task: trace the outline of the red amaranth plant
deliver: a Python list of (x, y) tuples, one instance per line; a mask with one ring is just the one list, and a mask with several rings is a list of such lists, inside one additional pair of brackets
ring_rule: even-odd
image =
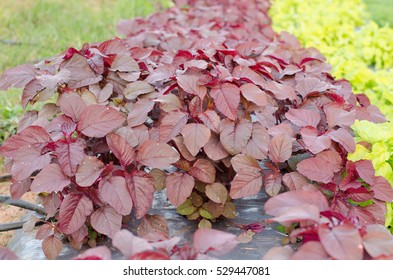
[[(58, 56), (35, 65), (22, 65), (4, 72), (0, 78), (0, 89), (23, 87), (22, 107), (54, 97), (56, 103), (48, 103), (39, 111), (26, 111), (19, 124), (18, 133), (7, 140), (0, 149), (0, 154), (7, 158), (6, 167), (12, 175), (11, 195), (16, 199), (29, 190), (39, 194), (47, 213), (47, 220), (37, 237), (44, 240), (44, 248), (50, 257), (55, 257), (62, 249), (61, 237), (66, 237), (76, 249), (88, 241), (94, 245), (98, 234), (113, 237), (120, 231), (124, 217), (132, 212), (139, 220), (147, 214), (152, 204), (154, 192), (166, 188), (167, 196), (179, 213), (206, 226), (220, 217), (234, 218), (236, 210), (232, 200), (257, 194), (263, 186), (271, 197), (285, 190), (303, 189), (325, 193), (334, 211), (344, 216), (354, 217), (364, 222), (380, 223), (385, 210), (377, 207), (379, 202), (393, 199), (382, 179), (373, 179), (374, 171), (368, 162), (355, 164), (346, 162), (346, 154), (356, 147), (349, 128), (356, 118), (380, 121), (384, 119), (379, 110), (365, 102), (359, 103), (347, 81), (333, 79), (323, 56), (315, 48), (304, 49), (294, 37), (284, 32), (279, 36), (271, 30), (267, 1), (178, 1), (178, 6), (144, 19), (137, 19), (120, 23), (119, 31), (128, 37), (124, 39), (117, 38), (96, 44), (86, 44), (79, 50), (71, 48)], [(187, 2), (191, 6), (184, 8), (181, 2)]]

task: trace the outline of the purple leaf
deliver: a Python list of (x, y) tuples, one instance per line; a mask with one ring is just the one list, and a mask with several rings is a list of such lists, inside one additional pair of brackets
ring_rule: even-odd
[(90, 85), (95, 84), (103, 78), (100, 76), (96, 76), (96, 75), (88, 63), (85, 57), (79, 54), (74, 54), (61, 68), (68, 70), (70, 73), (68, 84), (69, 88), (79, 88)]
[(111, 252), (109, 248), (105, 246), (99, 246), (97, 247), (88, 249), (74, 258), (72, 259), (75, 260), (111, 260)]
[(26, 179), (19, 181), (15, 180), (11, 180), (10, 191), (11, 197), (16, 200), (19, 199), (26, 193), (30, 190), (31, 182), (32, 182), (30, 178), (26, 178)]
[(378, 175), (375, 179), (374, 185), (370, 188), (374, 191), (374, 197), (382, 201), (389, 202), (393, 202), (393, 189), (389, 182), (383, 177)]
[(141, 219), (148, 212), (151, 207), (153, 199), (154, 191), (155, 191), (154, 186), (154, 182), (153, 178), (146, 173), (141, 171), (137, 171), (131, 175), (126, 177), (128, 189), (131, 195), (135, 211), (135, 215), (137, 219)]
[(148, 243), (148, 241), (142, 238), (138, 237), (134, 235), (130, 232), (124, 229), (118, 232), (113, 236), (112, 241), (113, 246), (117, 248), (124, 256), (128, 258), (132, 256), (141, 252), (154, 250), (152, 245)]
[(127, 122), (129, 127), (134, 127), (143, 124), (147, 121), (148, 117), (148, 113), (153, 109), (155, 102), (151, 100), (147, 99), (143, 99), (139, 100), (135, 103), (128, 103), (128, 108), (129, 112), (127, 118)]
[(131, 100), (136, 98), (140, 95), (148, 93), (155, 91), (155, 88), (148, 83), (143, 81), (136, 81), (128, 84), (127, 85), (123, 93), (123, 94), (127, 99)]
[(224, 119), (221, 124), (220, 140), (222, 144), (228, 153), (232, 155), (235, 155), (241, 152), (246, 146), (252, 134), (252, 123), (245, 119), (240, 120), (239, 122), (235, 122), (225, 119)]
[(265, 178), (265, 182), (264, 184), (266, 192), (269, 196), (276, 196), (280, 191), (282, 187), (282, 176), (281, 174), (269, 173)]
[(109, 236), (111, 239), (118, 232), (119, 232), (121, 228), (122, 216), (115, 211), (111, 206), (107, 206), (98, 209), (94, 211), (91, 215), (90, 220), (91, 225), (96, 231), (100, 233)]
[(109, 70), (113, 71), (130, 72), (139, 72), (140, 70), (138, 63), (128, 54), (124, 53), (120, 53), (118, 54), (117, 54), (113, 61)]
[(319, 226), (318, 233), (319, 237), (323, 246), (327, 252), (332, 258), (340, 260), (359, 260), (363, 258), (363, 250), (362, 239), (360, 235), (358, 230), (353, 225), (347, 224), (343, 224), (336, 226), (331, 229), (328, 224), (324, 224)]
[(262, 175), (260, 170), (252, 169), (242, 169), (233, 179), (231, 184), (230, 195), (232, 199), (242, 198), (243, 197), (247, 197), (255, 195), (261, 190), (263, 182)]
[(25, 129), (7, 139), (0, 148), (0, 154), (7, 157), (13, 157), (14, 152), (19, 150), (22, 148), (26, 147), (29, 149), (32, 147), (43, 147), (48, 144), (51, 140), (49, 133), (42, 127), (38, 126), (30, 126)]
[(106, 137), (106, 141), (110, 150), (112, 151), (115, 156), (119, 159), (120, 163), (123, 167), (127, 167), (129, 165), (134, 161), (135, 157), (135, 153), (133, 147), (121, 136), (115, 133), (109, 133)]
[(154, 141), (149, 140), (144, 143), (139, 149), (137, 155), (136, 160), (143, 164), (152, 168), (157, 168), (161, 169), (168, 168), (174, 163), (178, 161), (180, 157), (177, 151), (167, 144), (163, 143), (158, 143)]
[(95, 183), (95, 182), (99, 177), (101, 173), (104, 168), (104, 163), (97, 158), (95, 157), (89, 156), (85, 156), (82, 161), (80, 165), (78, 167), (75, 176), (75, 180), (78, 185), (82, 187), (88, 187)]
[(176, 207), (177, 207), (184, 203), (189, 196), (190, 196), (195, 184), (194, 178), (186, 173), (175, 172), (167, 176), (166, 181), (166, 185), (167, 195), (171, 203)]
[(85, 108), (87, 106), (86, 105), (82, 98), (81, 98), (79, 94), (75, 93), (71, 93), (67, 94), (63, 94), (59, 99), (58, 104), (60, 107), (62, 112), (67, 116), (71, 118), (75, 122), (79, 121), (81, 114)]
[(284, 134), (280, 134), (280, 135), (275, 136), (270, 140), (269, 145), (269, 153), (268, 155), (271, 160), (275, 163), (284, 162), (289, 159), (292, 154), (292, 138)]
[(305, 78), (297, 82), (295, 89), (302, 97), (306, 97), (308, 94), (316, 92), (322, 92), (326, 91), (329, 87), (329, 85), (325, 82), (324, 82), (317, 78)]
[(84, 151), (85, 147), (85, 142), (80, 138), (75, 141), (74, 140), (69, 142), (61, 141), (57, 141), (55, 150), (57, 158), (61, 167), (63, 171), (66, 175), (71, 177), (75, 175), (78, 166), (82, 161), (85, 155)]
[(103, 202), (107, 203), (115, 209), (117, 213), (125, 216), (130, 214), (133, 206), (131, 195), (128, 189), (126, 179), (120, 176), (115, 176), (107, 179), (105, 178), (101, 180), (98, 186), (99, 196)]
[(302, 175), (298, 172), (291, 172), (289, 173), (285, 173), (283, 177), (283, 182), (290, 191), (298, 190), (304, 188), (302, 187), (308, 184), (307, 178)]
[(342, 128), (338, 128), (337, 130), (334, 130), (326, 134), (330, 136), (332, 140), (340, 144), (344, 147), (347, 152), (351, 153), (355, 152), (356, 146), (354, 139), (350, 132), (346, 129)]
[(2, 74), (0, 76), (0, 90), (7, 90), (12, 87), (21, 88), (25, 87), (29, 82), (35, 78), (36, 72), (36, 71), (33, 65), (29, 64), (23, 64), (7, 70)]
[(231, 162), (232, 165), (234, 170), (238, 173), (242, 172), (242, 170), (253, 170), (256, 172), (260, 171), (261, 169), (256, 159), (251, 156), (242, 154), (235, 155), (237, 156), (232, 157)]
[(181, 131), (186, 124), (188, 119), (186, 114), (180, 111), (172, 111), (167, 114), (164, 117), (161, 122), (159, 129), (160, 138), (160, 142), (164, 142), (166, 143), (177, 136)]
[(108, 83), (102, 88), (97, 84), (96, 84), (89, 86), (89, 90), (96, 96), (97, 100), (98, 103), (102, 103), (108, 100), (108, 98), (112, 95), (113, 91), (113, 84), (109, 83)]
[(227, 83), (224, 83), (217, 87), (212, 88), (210, 92), (211, 97), (214, 99), (214, 102), (218, 110), (231, 120), (237, 120), (237, 112), (240, 101), (240, 92), (239, 88), (235, 85)]
[(59, 229), (65, 234), (71, 234), (79, 229), (85, 223), (88, 216), (92, 213), (93, 209), (93, 205), (91, 200), (87, 197), (82, 194), (67, 194), (61, 204), (59, 214)]
[(195, 162), (188, 172), (191, 175), (195, 178), (202, 182), (207, 183), (214, 183), (216, 176), (216, 170), (212, 163), (208, 160), (202, 158), (195, 161)]
[(270, 81), (265, 84), (264, 89), (269, 91), (273, 93), (275, 97), (279, 100), (283, 100), (287, 99), (291, 100), (295, 100), (297, 97), (296, 93), (293, 87), (273, 81)]
[(198, 116), (201, 121), (211, 130), (217, 133), (219, 133), (219, 129), (221, 120), (217, 113), (214, 111), (209, 109), (204, 112), (199, 114)]
[(245, 99), (246, 99), (251, 102), (252, 102), (258, 106), (263, 106), (267, 105), (267, 102), (266, 93), (260, 89), (260, 88), (255, 85), (251, 83), (246, 83), (248, 84), (243, 84), (240, 88), (240, 90)]
[(125, 120), (124, 114), (111, 107), (104, 106), (100, 105), (90, 105), (83, 110), (80, 116), (80, 120), (78, 124), (78, 130), (82, 132), (85, 135), (91, 137), (103, 137), (107, 134), (121, 125), (122, 125)]
[(42, 248), (45, 255), (48, 259), (52, 260), (57, 258), (57, 257), (63, 249), (64, 246), (62, 241), (57, 238), (56, 236), (52, 235), (43, 240), (42, 244)]
[(59, 165), (55, 163), (52, 163), (43, 168), (34, 179), (30, 187), (32, 191), (36, 193), (47, 192), (47, 193), (54, 192), (58, 192), (63, 190), (67, 186), (71, 183), (70, 179), (63, 173)]
[(202, 85), (200, 85), (199, 81), (199, 77), (194, 75), (181, 75), (176, 78), (179, 85), (185, 92), (199, 96), (199, 97), (202, 101), (207, 92), (207, 90), (206, 86)]
[(194, 236), (193, 243), (193, 247), (196, 253), (205, 254), (210, 253), (217, 256), (221, 256), (226, 254), (233, 250), (237, 246), (238, 242), (236, 240), (236, 235), (229, 233), (213, 229), (199, 229), (195, 231)]
[(327, 122), (329, 126), (329, 128), (332, 128), (336, 126), (336, 125), (341, 126), (349, 126), (353, 124), (355, 120), (356, 116), (356, 111), (354, 110), (347, 111), (343, 109), (340, 105), (336, 104), (332, 104), (325, 107), (324, 108), (325, 113), (327, 118)]
[(48, 153), (42, 154), (41, 150), (36, 148), (25, 146), (25, 147), (18, 150), (13, 153), (13, 161), (11, 169), (11, 173), (14, 180), (19, 180), (17, 181), (23, 180), (27, 178), (35, 171), (41, 169), (50, 164), (51, 157)]
[(286, 114), (285, 112), (285, 117), (289, 120), (294, 124), (300, 127), (307, 127), (305, 126), (317, 127), (321, 119), (319, 112), (314, 110), (302, 109), (295, 109), (291, 108)]
[(305, 127), (300, 130), (300, 132), (301, 136), (306, 148), (311, 152), (314, 154), (317, 154), (327, 149), (331, 146), (331, 140), (329, 136), (327, 135), (318, 135), (318, 131), (316, 128), (312, 127)]
[(358, 172), (359, 177), (363, 179), (364, 181), (370, 185), (374, 185), (375, 179), (376, 179), (375, 175), (375, 171), (371, 160), (362, 160), (355, 162), (356, 171)]
[(367, 225), (366, 233), (363, 237), (363, 245), (368, 254), (373, 258), (384, 257), (388, 257), (393, 255), (393, 237), (389, 231), (382, 225), (375, 224)]
[(9, 249), (4, 247), (0, 247), (0, 260), (19, 260), (19, 257), (13, 252)]
[(203, 146), (204, 151), (209, 158), (213, 160), (220, 160), (225, 158), (229, 155), (226, 151), (222, 144), (219, 140), (217, 136), (215, 134), (211, 134), (209, 141)]
[(181, 133), (183, 135), (184, 143), (187, 148), (193, 156), (196, 156), (199, 152), (200, 149), (209, 141), (211, 134), (211, 132), (209, 128), (203, 124), (192, 123), (188, 123), (190, 124), (185, 125), (182, 130)]
[(41, 240), (45, 239), (46, 238), (54, 233), (54, 229), (52, 225), (48, 224), (43, 224), (38, 230), (35, 236), (36, 239)]
[(251, 137), (248, 142), (246, 146), (243, 150), (242, 153), (253, 157), (260, 160), (265, 159), (268, 153), (268, 146), (270, 141), (270, 137), (265, 127), (264, 127), (258, 123), (254, 123)]

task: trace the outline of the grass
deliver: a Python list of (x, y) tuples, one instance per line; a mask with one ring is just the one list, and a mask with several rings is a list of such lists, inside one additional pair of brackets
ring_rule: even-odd
[(389, 24), (389, 26), (393, 28), (393, 19), (392, 15), (393, 7), (393, 1), (391, 0), (363, 0), (366, 4), (369, 11), (373, 20), (379, 24), (380, 26), (384, 26), (385, 24)]

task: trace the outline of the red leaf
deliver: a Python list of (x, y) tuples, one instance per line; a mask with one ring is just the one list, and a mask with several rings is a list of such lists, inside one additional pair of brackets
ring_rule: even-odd
[(184, 143), (187, 148), (193, 156), (196, 156), (201, 148), (208, 142), (211, 135), (211, 132), (209, 128), (202, 124), (194, 123), (190, 123), (186, 125), (182, 128), (181, 134), (183, 135)]
[(47, 193), (54, 192), (58, 192), (63, 190), (67, 186), (71, 183), (70, 179), (63, 173), (59, 165), (55, 163), (52, 163), (43, 168), (37, 175), (34, 179), (31, 186), (31, 190), (36, 193), (47, 192)]
[(175, 76), (176, 67), (172, 65), (167, 65), (163, 66), (159, 66), (152, 71), (151, 71), (149, 75), (145, 80), (147, 82), (151, 84), (154, 84), (160, 81), (164, 81), (168, 80), (172, 77)]
[(194, 178), (186, 173), (175, 172), (167, 176), (166, 181), (167, 196), (172, 204), (177, 207), (184, 203), (191, 194), (195, 183)]
[(268, 250), (268, 252), (263, 256), (263, 260), (289, 260), (290, 258), (294, 253), (292, 248), (288, 245), (282, 247), (274, 247)]
[(326, 134), (330, 136), (332, 140), (340, 144), (344, 147), (347, 152), (352, 153), (354, 152), (356, 148), (356, 144), (355, 143), (354, 138), (348, 130), (343, 128), (339, 128), (336, 130), (334, 130)]
[(262, 175), (260, 170), (252, 169), (242, 169), (234, 178), (231, 183), (230, 194), (231, 198), (235, 199), (238, 198), (247, 197), (252, 196), (258, 193), (261, 189), (263, 184)]
[(126, 177), (127, 183), (128, 188), (131, 195), (135, 211), (135, 217), (140, 220), (149, 210), (151, 207), (153, 199), (155, 189), (154, 188), (154, 182), (153, 178), (146, 173), (141, 171), (137, 171), (131, 175)]
[(314, 154), (317, 154), (324, 150), (328, 149), (331, 145), (331, 140), (329, 136), (325, 135), (318, 136), (318, 132), (316, 128), (310, 127), (305, 127), (300, 130), (300, 132), (301, 136), (306, 148), (311, 152)]
[(306, 178), (298, 172), (292, 172), (288, 173), (285, 173), (283, 177), (283, 182), (290, 191), (292, 191), (302, 189), (302, 187), (308, 184), (308, 182)]
[(107, 134), (121, 125), (122, 125), (125, 120), (124, 114), (111, 107), (100, 105), (90, 105), (83, 110), (80, 116), (80, 120), (78, 124), (78, 130), (82, 132), (85, 135), (91, 137), (103, 137)]
[(301, 246), (292, 256), (291, 259), (296, 260), (328, 260), (329, 256), (320, 242), (314, 241), (309, 241)]
[(209, 109), (204, 112), (199, 114), (198, 116), (201, 121), (211, 130), (217, 133), (219, 133), (219, 129), (221, 120), (217, 113), (214, 111)]
[(25, 179), (20, 181), (15, 180), (11, 180), (10, 191), (11, 197), (16, 200), (21, 198), (24, 194), (30, 190), (30, 187), (32, 182), (30, 178)]
[(236, 235), (229, 233), (213, 229), (199, 229), (195, 231), (193, 241), (193, 247), (196, 253), (204, 254), (211, 253), (217, 256), (221, 256), (226, 254), (233, 250), (237, 246), (238, 242), (236, 240)]
[(192, 155), (191, 154), (184, 144), (184, 140), (182, 136), (180, 135), (174, 138), (173, 139), (176, 145), (182, 156), (183, 157), (187, 160), (190, 161), (194, 161), (195, 159), (196, 158)]
[(154, 242), (159, 242), (163, 240), (167, 240), (169, 237), (169, 228), (167, 223), (164, 217), (160, 215), (151, 215), (147, 214), (142, 220), (137, 229), (137, 233), (139, 237), (145, 238), (147, 240)]
[(37, 126), (29, 126), (20, 132), (12, 136), (5, 141), (0, 148), (0, 154), (7, 157), (13, 157), (14, 152), (26, 147), (29, 149), (32, 147), (41, 148), (51, 142), (51, 138), (49, 134), (43, 127)]
[(362, 239), (360, 235), (358, 230), (353, 225), (347, 224), (343, 224), (336, 226), (330, 229), (328, 224), (321, 224), (318, 230), (318, 234), (322, 244), (325, 249), (332, 258), (340, 260), (359, 260), (363, 259), (363, 250)]
[(134, 235), (130, 232), (124, 229), (118, 232), (113, 236), (112, 241), (113, 246), (117, 248), (124, 256), (128, 258), (141, 252), (152, 250), (153, 250), (153, 246), (152, 245), (148, 243), (148, 241), (142, 238), (138, 237)]
[(284, 162), (290, 158), (292, 154), (292, 138), (285, 134), (281, 134), (279, 135), (273, 136), (269, 143), (269, 158), (275, 163)]
[(35, 236), (36, 239), (38, 240), (42, 240), (46, 238), (54, 233), (54, 228), (49, 224), (43, 224), (38, 230)]
[(41, 202), (43, 205), (45, 209), (46, 213), (46, 217), (49, 218), (55, 216), (56, 213), (60, 206), (61, 202), (59, 196), (59, 194), (53, 193), (50, 194), (42, 197), (41, 198)]
[(149, 93), (155, 91), (155, 88), (146, 82), (144, 81), (136, 81), (128, 84), (127, 85), (123, 93), (123, 94), (127, 99), (131, 100), (137, 98), (139, 95)]
[(264, 127), (258, 123), (254, 123), (251, 137), (248, 142), (246, 146), (243, 150), (242, 153), (253, 157), (260, 160), (265, 159), (268, 153), (268, 146), (270, 141), (270, 137), (265, 127)]
[(114, 234), (120, 231), (121, 228), (122, 216), (115, 211), (112, 207), (108, 206), (105, 207), (97, 209), (94, 213), (91, 214), (90, 221), (92, 227), (98, 232), (102, 234), (104, 234), (110, 237), (111, 238), (113, 238)]
[(362, 160), (355, 162), (355, 164), (356, 170), (358, 174), (364, 181), (370, 185), (373, 185), (375, 181), (375, 171), (371, 160)]
[(130, 215), (133, 205), (131, 195), (129, 192), (125, 178), (120, 176), (115, 176), (107, 179), (102, 179), (98, 185), (99, 191), (99, 196), (102, 201), (109, 204), (111, 206), (121, 215)]
[(129, 54), (125, 53), (117, 53), (112, 63), (111, 64), (111, 68), (108, 69), (112, 71), (129, 72), (136, 72), (140, 71), (139, 65), (138, 64)]
[(214, 183), (216, 176), (216, 170), (215, 168), (209, 160), (203, 159), (198, 159), (193, 165), (190, 169), (188, 173), (200, 181), (206, 183)]
[(329, 150), (318, 154), (316, 157), (306, 159), (298, 163), (297, 167), (297, 171), (311, 180), (324, 183), (328, 183), (332, 181), (335, 172), (339, 172), (340, 168), (341, 159), (337, 152), (334, 152)]
[(100, 76), (96, 76), (96, 75), (88, 63), (86, 58), (79, 54), (75, 53), (62, 67), (63, 69), (67, 69), (70, 73), (68, 84), (68, 88), (79, 88), (90, 85), (95, 84), (103, 78)]
[(215, 134), (211, 134), (209, 141), (205, 144), (203, 148), (207, 156), (211, 159), (217, 161), (215, 160), (220, 160), (225, 158), (229, 155), (228, 154), (223, 146)]
[(192, 94), (199, 96), (199, 97), (202, 101), (207, 92), (207, 90), (206, 86), (200, 84), (199, 81), (199, 77), (194, 75), (181, 75), (176, 77), (178, 85), (186, 92)]
[(268, 200), (265, 204), (265, 212), (269, 215), (276, 216), (280, 216), (288, 207), (293, 208), (302, 207), (300, 206), (309, 205), (314, 206), (319, 217), (319, 212), (325, 211), (329, 209), (328, 203), (324, 195), (319, 191), (314, 191), (296, 190), (294, 191), (286, 192), (273, 197)]
[(181, 131), (183, 128), (187, 123), (188, 118), (187, 114), (184, 113), (180, 111), (172, 111), (167, 114), (164, 117), (161, 122), (161, 124), (159, 128), (160, 142), (164, 142), (166, 143), (177, 136)]
[(115, 132), (123, 138), (133, 147), (134, 147), (138, 146), (139, 142), (136, 132), (132, 129), (128, 127), (121, 127)]
[(103, 162), (101, 161), (96, 157), (90, 156), (85, 156), (82, 161), (80, 165), (78, 166), (77, 171), (75, 175), (75, 180), (78, 185), (82, 187), (88, 187), (94, 184), (95, 182), (99, 177), (101, 173), (104, 168), (105, 167)]
[(93, 209), (93, 204), (91, 200), (87, 197), (82, 194), (67, 194), (61, 204), (59, 214), (59, 229), (65, 234), (71, 234), (79, 229), (85, 222), (88, 216), (92, 213)]
[(240, 92), (239, 88), (235, 85), (227, 83), (224, 83), (217, 87), (212, 88), (210, 92), (211, 97), (214, 99), (214, 102), (218, 110), (231, 120), (237, 120), (237, 112), (240, 101)]
[(251, 136), (252, 132), (252, 123), (245, 119), (243, 119), (236, 123), (226, 119), (222, 121), (221, 126), (220, 140), (222, 144), (229, 154), (234, 155), (241, 153), (246, 146)]
[(387, 202), (393, 202), (393, 189), (389, 182), (383, 177), (379, 176), (375, 178), (375, 180), (374, 185), (371, 187), (374, 192), (374, 197), (380, 200)]
[(41, 149), (33, 148), (34, 147), (29, 148), (26, 146), (14, 152), (12, 157), (13, 161), (11, 169), (11, 173), (14, 180), (20, 181), (25, 179), (29, 177), (35, 171), (41, 169), (50, 164), (51, 158), (49, 153), (42, 154)]
[(271, 173), (266, 176), (264, 185), (265, 187), (266, 193), (271, 196), (276, 196), (280, 191), (282, 187), (282, 176), (281, 174), (277, 174)]
[(206, 185), (206, 190), (205, 192), (207, 197), (212, 201), (216, 203), (225, 204), (227, 200), (228, 194), (227, 188), (222, 184), (220, 183), (213, 183), (215, 184), (210, 184)]
[(56, 237), (53, 235), (51, 235), (43, 240), (42, 244), (42, 248), (45, 255), (48, 259), (52, 260), (57, 258), (57, 257), (63, 249), (64, 246), (61, 240), (60, 240)]
[(119, 159), (120, 163), (123, 167), (127, 167), (129, 165), (134, 161), (135, 157), (135, 153), (132, 146), (121, 136), (115, 133), (109, 133), (106, 137), (106, 141), (110, 150), (112, 151), (115, 156)]
[(273, 93), (275, 97), (279, 100), (283, 100), (287, 99), (291, 100), (295, 100), (297, 97), (296, 93), (293, 87), (273, 81), (270, 81), (265, 84), (264, 89), (265, 89)]
[(55, 150), (57, 158), (62, 169), (62, 170), (66, 175), (71, 177), (75, 175), (77, 169), (77, 165), (81, 163), (85, 155), (84, 151), (85, 147), (85, 143), (80, 137), (75, 141), (66, 142), (62, 141), (57, 141)]
[(111, 252), (109, 248), (105, 246), (99, 246), (97, 247), (88, 249), (74, 258), (72, 259), (75, 260), (111, 260)]
[(139, 125), (143, 124), (147, 121), (148, 117), (148, 113), (153, 109), (155, 102), (151, 100), (147, 99), (143, 99), (139, 100), (135, 103), (127, 103), (129, 112), (127, 118), (127, 122), (129, 127), (135, 127)]
[(112, 95), (113, 91), (113, 84), (109, 83), (108, 83), (102, 88), (98, 85), (93, 85), (89, 86), (89, 90), (96, 96), (97, 100), (98, 103), (102, 103), (108, 100), (111, 95)]
[(304, 97), (311, 93), (318, 92), (322, 92), (326, 91), (329, 87), (329, 85), (325, 82), (317, 78), (305, 78), (299, 81), (298, 81), (295, 88), (298, 93)]
[(382, 225), (372, 224), (373, 225), (368, 225), (366, 229), (367, 233), (363, 237), (363, 244), (365, 249), (369, 255), (373, 258), (384, 257), (388, 257), (393, 255), (393, 237), (391, 233)]
[(330, 104), (332, 105), (325, 106), (324, 109), (327, 118), (327, 122), (329, 126), (329, 128), (332, 128), (336, 126), (336, 125), (341, 126), (349, 126), (353, 124), (355, 120), (356, 116), (356, 112), (355, 110), (347, 111), (343, 109), (341, 105), (335, 104)]
[(319, 112), (317, 111), (306, 109), (295, 109), (291, 108), (286, 114), (285, 112), (285, 117), (289, 120), (294, 124), (300, 127), (307, 127), (305, 126), (317, 127), (321, 119)]
[(258, 106), (263, 106), (267, 105), (267, 102), (266, 93), (260, 89), (260, 88), (255, 85), (251, 83), (246, 83), (248, 84), (243, 84), (240, 88), (241, 92), (245, 99), (252, 102)]
[(233, 69), (232, 76), (235, 78), (240, 79), (244, 79), (252, 81), (253, 83), (262, 87), (265, 86), (266, 82), (262, 75), (259, 74), (252, 70), (248, 67), (238, 65)]
[(30, 81), (34, 79), (36, 75), (36, 71), (33, 64), (23, 64), (7, 70), (3, 72), (0, 76), (0, 90), (7, 90), (12, 87), (21, 88), (25, 87)]
[(166, 252), (156, 251), (144, 251), (131, 256), (129, 259), (130, 260), (171, 260)]
[(69, 117), (75, 122), (79, 121), (81, 114), (86, 107), (86, 105), (82, 98), (81, 98), (79, 94), (75, 93), (69, 93), (67, 94), (62, 94), (59, 99), (58, 104), (59, 105), (61, 110), (65, 115)]
[(143, 164), (152, 168), (156, 168), (163, 169), (168, 168), (174, 163), (178, 161), (180, 157), (177, 151), (167, 144), (163, 143), (159, 143), (149, 140), (144, 143), (139, 149), (137, 155), (136, 160)]
[(19, 257), (13, 252), (9, 249), (5, 247), (0, 247), (0, 260), (19, 260)]
[(260, 171), (261, 169), (256, 159), (251, 156), (246, 155), (242, 154), (239, 154), (231, 158), (231, 163), (234, 169), (237, 173), (241, 172), (244, 170), (253, 170), (256, 172)]

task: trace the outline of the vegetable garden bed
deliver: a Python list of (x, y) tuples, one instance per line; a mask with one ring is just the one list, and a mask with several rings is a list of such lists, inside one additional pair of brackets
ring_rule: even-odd
[[(376, 106), (372, 105), (364, 94), (354, 94), (348, 81), (335, 79), (330, 73), (331, 67), (320, 52), (313, 48), (303, 48), (295, 37), (285, 32), (278, 34), (273, 31), (268, 13), (269, 1), (177, 1), (175, 6), (161, 13), (118, 23), (118, 31), (126, 37), (93, 44), (85, 44), (81, 50), (70, 48), (57, 56), (34, 65), (22, 65), (4, 72), (0, 78), (0, 89), (23, 87), (22, 104), (24, 109), (35, 103), (55, 99), (54, 103), (49, 102), (39, 111), (26, 111), (19, 124), (18, 133), (6, 140), (0, 149), (0, 154), (6, 157), (5, 167), (12, 174), (11, 195), (18, 199), (27, 191), (37, 192), (47, 215), (35, 236), (42, 241), (44, 256), (53, 259), (60, 255), (65, 244), (79, 250), (88, 245), (94, 247), (76, 257), (80, 259), (112, 258), (111, 251), (101, 243), (118, 249), (124, 257), (134, 259), (203, 259), (235, 252), (227, 258), (259, 258), (270, 247), (264, 258), (319, 259), (367, 259), (390, 258), (393, 254), (393, 237), (385, 227), (386, 203), (393, 202), (393, 189), (385, 177), (376, 175), (371, 160), (349, 161), (348, 154), (355, 152), (356, 146), (351, 125), (358, 119), (382, 124), (386, 119)], [(181, 223), (170, 223), (174, 217), (192, 225), (190, 235), (174, 231)], [(296, 244), (294, 252), (290, 246), (270, 248), (277, 244), (279, 233), (272, 229), (280, 222), (279, 230), (286, 235), (281, 242)], [(169, 202), (185, 217), (174, 215), (174, 209), (165, 205)], [(244, 231), (237, 236), (231, 232), (234, 225)], [(125, 230), (131, 219), (130, 228), (139, 237)], [(164, 190), (168, 199), (157, 198)], [(256, 249), (258, 254), (242, 253)], [(151, 216), (155, 209), (162, 216)]]

